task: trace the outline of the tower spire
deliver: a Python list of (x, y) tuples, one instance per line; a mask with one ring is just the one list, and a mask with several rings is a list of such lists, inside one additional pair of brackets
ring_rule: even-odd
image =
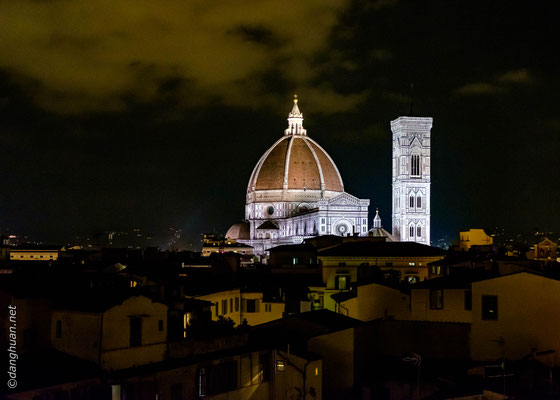
[(381, 218), (380, 218), (378, 209), (376, 207), (376, 214), (373, 220), (373, 228), (380, 228), (382, 227)]
[(411, 81), (410, 88), (410, 105), (409, 116), (414, 116), (413, 111), (414, 101), (413, 103), (414, 97), (414, 87), (412, 82)]
[(285, 135), (301, 135), (306, 136), (306, 131), (303, 127), (303, 115), (300, 110), (298, 106), (298, 98), (297, 94), (294, 94), (293, 105), (291, 112), (289, 113), (288, 120), (289, 126), (285, 131)]

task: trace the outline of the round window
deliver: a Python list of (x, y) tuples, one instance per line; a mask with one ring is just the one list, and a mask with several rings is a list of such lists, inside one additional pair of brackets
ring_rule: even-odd
[(273, 206), (269, 206), (267, 209), (268, 216), (269, 215), (273, 215), (273, 214), (275, 210)]
[(346, 233), (347, 228), (346, 225), (342, 224), (340, 225), (339, 225), (337, 230), (342, 234)]

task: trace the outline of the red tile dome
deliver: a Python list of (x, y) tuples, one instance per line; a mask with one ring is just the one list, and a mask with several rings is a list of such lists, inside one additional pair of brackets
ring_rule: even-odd
[(289, 115), (289, 126), (284, 135), (270, 148), (263, 155), (253, 170), (247, 189), (248, 193), (273, 190), (289, 191), (300, 190), (304, 191), (335, 192), (344, 192), (344, 187), (340, 174), (332, 159), (320, 145), (308, 137), (302, 123), (304, 117), (299, 110), (296, 97), (292, 111)]

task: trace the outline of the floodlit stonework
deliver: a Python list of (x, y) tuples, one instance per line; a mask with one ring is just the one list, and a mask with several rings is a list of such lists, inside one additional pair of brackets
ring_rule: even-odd
[(368, 207), (371, 202), (367, 199), (360, 199), (345, 192), (341, 176), (333, 160), (321, 146), (307, 135), (307, 131), (303, 127), (303, 115), (299, 109), (296, 97), (288, 119), (289, 124), (282, 137), (275, 142), (263, 155), (252, 172), (247, 189), (245, 219), (249, 229), (249, 237), (232, 237), (237, 241), (253, 246), (255, 254), (263, 255), (267, 249), (280, 245), (301, 243), (307, 237), (332, 234), (341, 236), (354, 235), (366, 236), (368, 232)]
[(424, 244), (430, 245), (430, 195), (431, 173), (430, 162), (432, 118), (414, 117), (400, 117), (390, 123), (393, 136), (392, 171), (392, 235), (398, 241), (413, 241)]

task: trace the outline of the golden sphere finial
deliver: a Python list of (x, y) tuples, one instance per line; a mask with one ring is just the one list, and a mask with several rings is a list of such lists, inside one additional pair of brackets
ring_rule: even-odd
[(298, 103), (298, 98), (297, 94), (294, 94), (294, 101), (293, 99), (295, 105), (296, 104)]

